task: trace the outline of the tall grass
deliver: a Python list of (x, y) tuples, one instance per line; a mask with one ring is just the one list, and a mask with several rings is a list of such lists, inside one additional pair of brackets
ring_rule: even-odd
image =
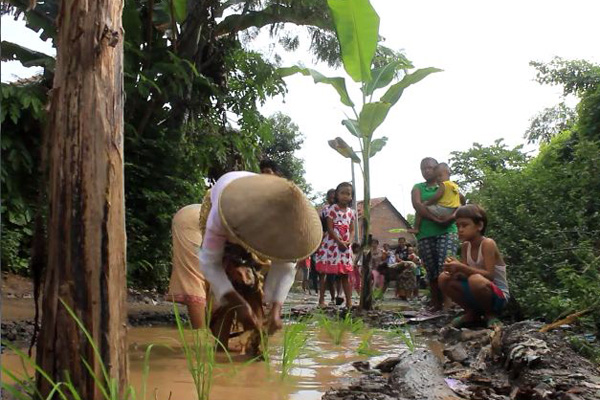
[(307, 330), (308, 326), (306, 322), (298, 322), (291, 324), (284, 325), (283, 334), (282, 352), (281, 361), (281, 376), (283, 380), (289, 373), (293, 367), (295, 362), (301, 354), (303, 349), (307, 342), (308, 338)]

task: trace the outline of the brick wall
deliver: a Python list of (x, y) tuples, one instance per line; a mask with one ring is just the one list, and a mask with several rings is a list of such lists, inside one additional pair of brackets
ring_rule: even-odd
[[(416, 241), (414, 235), (406, 233), (390, 233), (388, 230), (398, 228), (408, 228), (402, 218), (400, 218), (389, 201), (385, 200), (371, 209), (371, 230), (373, 237), (378, 239), (381, 245), (383, 245), (383, 243), (396, 244), (398, 237), (402, 236), (406, 238), (408, 242), (415, 243)], [(362, 225), (362, 217), (358, 223)]]

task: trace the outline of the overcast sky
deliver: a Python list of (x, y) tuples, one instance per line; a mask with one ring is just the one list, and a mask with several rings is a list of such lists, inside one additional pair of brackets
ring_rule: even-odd
[[(512, 146), (525, 142), (522, 137), (534, 113), (560, 102), (560, 88), (539, 85), (533, 81), (535, 70), (528, 65), (530, 60), (548, 61), (555, 56), (571, 59), (579, 58), (600, 63), (599, 23), (600, 1), (594, 0), (544, 1), (540, 0), (500, 1), (465, 0), (431, 0), (425, 1), (371, 0), (381, 18), (380, 35), (386, 38), (385, 45), (395, 49), (402, 49), (417, 68), (433, 66), (444, 70), (410, 87), (389, 114), (387, 119), (375, 133), (375, 137), (385, 136), (389, 138), (387, 146), (372, 159), (371, 197), (387, 196), (403, 214), (413, 212), (410, 203), (410, 191), (414, 183), (421, 181), (419, 162), (424, 156), (431, 156), (446, 162), (452, 150), (466, 151), (474, 142), (490, 144), (499, 137)], [(268, 114), (280, 111), (290, 116), (305, 136), (304, 148), (297, 154), (305, 160), (306, 177), (316, 191), (325, 191), (350, 177), (350, 163), (328, 147), (327, 140), (340, 136), (357, 149), (359, 145), (340, 123), (351, 110), (340, 105), (336, 92), (327, 85), (313, 85), (311, 77), (287, 77), (288, 95), (270, 100), (262, 109)], [(2, 20), (2, 39), (13, 41), (38, 50), (49, 52), (49, 46), (38, 40), (35, 34), (5, 16)], [(343, 69), (332, 71), (322, 65), (313, 65), (310, 56), (303, 46), (299, 51), (284, 56), (284, 65), (302, 64), (326, 72), (331, 76), (345, 76)], [(24, 76), (33, 73), (10, 63), (2, 63), (2, 81), (13, 80), (15, 75)], [(266, 53), (271, 39), (262, 34), (252, 46)], [(357, 196), (362, 199), (362, 185), (358, 178)]]

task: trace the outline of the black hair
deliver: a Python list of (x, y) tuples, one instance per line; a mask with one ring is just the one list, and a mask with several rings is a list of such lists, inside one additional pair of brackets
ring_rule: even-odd
[(371, 245), (375, 243), (379, 244), (379, 240), (375, 238), (372, 238), (371, 241)]
[(413, 248), (414, 247), (411, 243), (407, 243), (406, 246), (407, 250), (409, 248)]
[(354, 253), (357, 249), (361, 248), (360, 247), (360, 244), (355, 242), (356, 243), (352, 243), (351, 248)]
[(259, 168), (261, 171), (268, 168), (272, 170), (275, 173), (279, 173), (279, 169), (277, 164), (274, 160), (268, 159), (262, 159), (259, 164)]
[(455, 218), (467, 218), (472, 220), (476, 224), (483, 222), (483, 228), (480, 234), (485, 235), (486, 230), (488, 222), (487, 215), (484, 209), (480, 206), (476, 204), (468, 204), (458, 208)]
[(336, 187), (335, 191), (334, 204), (337, 204), (338, 202), (338, 193), (342, 188), (349, 187), (351, 191), (352, 197), (354, 196), (354, 192), (352, 184), (348, 182), (342, 182)]
[(332, 188), (327, 191), (327, 195), (328, 197), (331, 193), (335, 193), (336, 191), (336, 189)]
[(432, 157), (426, 157), (421, 160), (420, 165), (422, 165), (427, 162), (432, 162), (436, 165), (438, 165), (438, 161)]
[(406, 238), (402, 236), (401, 236), (397, 238), (399, 239), (397, 240), (401, 240), (401, 239), (405, 241), (406, 241)]

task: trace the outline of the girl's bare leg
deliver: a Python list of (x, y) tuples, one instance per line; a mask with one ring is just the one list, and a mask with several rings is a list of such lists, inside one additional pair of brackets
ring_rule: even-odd
[(349, 310), (352, 306), (352, 287), (351, 287), (348, 274), (345, 274), (341, 275), (341, 284), (343, 288), (345, 294), (346, 302), (346, 306)]
[(319, 285), (319, 300), (318, 304), (320, 308), (321, 307), (325, 306), (325, 301), (324, 299), (325, 295), (326, 275), (327, 274), (321, 274), (319, 277), (320, 280)]

